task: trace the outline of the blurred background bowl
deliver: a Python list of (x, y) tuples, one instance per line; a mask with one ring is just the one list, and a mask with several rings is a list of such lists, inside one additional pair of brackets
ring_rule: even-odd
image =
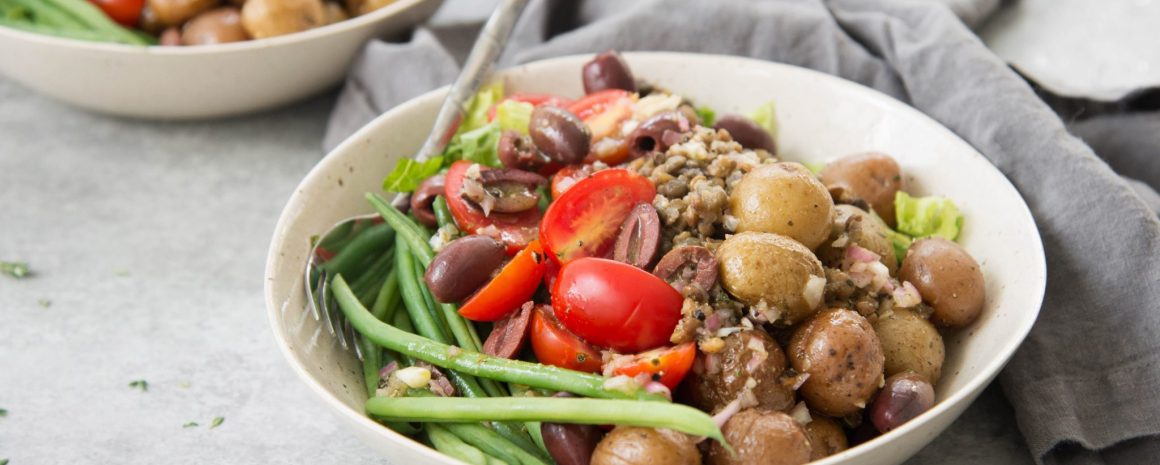
[(367, 14), (302, 32), (264, 39), (214, 45), (183, 47), (150, 46), (145, 47), (67, 39), (0, 27), (0, 73), (28, 87), (59, 100), (98, 112), (145, 119), (205, 119), (249, 113), (290, 103), (318, 93), (338, 83), (343, 77), (356, 54), (369, 39), (402, 32), (431, 16), (443, 0), (398, 0)]
[[(966, 217), (959, 241), (980, 264), (986, 280), (986, 303), (980, 319), (968, 328), (944, 333), (947, 355), (936, 391), (937, 405), (901, 427), (868, 442), (815, 463), (825, 465), (899, 465), (949, 426), (995, 377), (1026, 336), (1038, 316), (1046, 281), (1044, 253), (1034, 220), (1019, 193), (989, 161), (951, 131), (907, 105), (861, 85), (807, 69), (738, 57), (671, 53), (625, 53), (634, 75), (722, 113), (744, 113), (769, 100), (776, 102), (779, 158), (819, 164), (850, 153), (872, 150), (890, 154), (900, 162), (911, 193), (948, 196)], [(418, 97), (380, 116), (336, 148), (307, 175), (289, 200), (276, 227), (267, 259), (265, 289), (268, 314), (278, 343), (296, 373), (350, 427), (351, 431), (394, 463), (460, 463), (366, 418), (363, 406), (367, 397), (360, 365), (304, 308), (303, 268), (313, 237), (345, 217), (373, 212), (363, 194), (381, 191), (382, 179), (400, 158), (412, 156), (422, 145), (447, 88)], [(541, 61), (496, 73), (510, 92), (546, 92), (572, 97), (582, 95), (581, 66), (592, 56), (582, 55)]]

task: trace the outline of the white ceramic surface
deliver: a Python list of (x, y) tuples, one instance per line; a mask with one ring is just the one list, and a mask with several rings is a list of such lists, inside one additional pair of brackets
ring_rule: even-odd
[(273, 38), (218, 45), (187, 47), (144, 47), (72, 40), (0, 27), (0, 73), (53, 98), (95, 111), (130, 117), (152, 119), (200, 119), (236, 115), (271, 108), (313, 95), (339, 82), (356, 54), (368, 39), (400, 32), (426, 19), (438, 8), (443, 0), (398, 0), (389, 5), (366, 15), (303, 32)]
[[(902, 427), (868, 443), (818, 463), (872, 465), (901, 463), (944, 430), (998, 373), (1033, 325), (1042, 300), (1046, 273), (1042, 246), (1033, 219), (1017, 191), (988, 161), (950, 131), (910, 107), (860, 85), (801, 68), (741, 58), (667, 53), (630, 53), (625, 55), (635, 74), (721, 112), (744, 112), (772, 98), (777, 103), (779, 155), (788, 160), (820, 162), (857, 151), (880, 150), (897, 157), (915, 193), (949, 195), (967, 217), (960, 241), (979, 261), (987, 281), (987, 301), (982, 317), (975, 325), (946, 337), (947, 357), (937, 394), (939, 403), (930, 411)], [(363, 417), (362, 405), (366, 398), (358, 365), (305, 311), (301, 273), (311, 238), (341, 218), (372, 211), (363, 198), (365, 191), (379, 191), (383, 177), (400, 157), (412, 155), (420, 146), (446, 89), (416, 98), (379, 117), (342, 144), (316, 166), (294, 192), (277, 225), (268, 257), (265, 290), (271, 326), (291, 366), (352, 431), (395, 463), (456, 463)], [(589, 56), (559, 58), (530, 64), (500, 73), (511, 90), (581, 94), (580, 68)]]

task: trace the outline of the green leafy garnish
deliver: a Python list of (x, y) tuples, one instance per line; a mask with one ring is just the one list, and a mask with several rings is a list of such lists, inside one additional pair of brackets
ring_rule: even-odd
[(212, 419), (209, 429), (213, 429), (221, 425), (224, 421), (224, 417), (219, 416)]
[(8, 413), (8, 410), (3, 408), (0, 408), (0, 417), (6, 417)]
[(703, 106), (695, 108), (695, 111), (701, 121), (701, 125), (705, 127), (712, 127), (715, 123), (716, 119), (716, 115), (715, 111), (708, 107)]
[(12, 262), (0, 261), (0, 272), (18, 279), (21, 279), (29, 276), (30, 274), (28, 263), (24, 262)]
[(188, 422), (187, 422), (182, 425), (183, 428), (190, 428), (199, 426), (199, 423), (192, 421)]
[(935, 196), (919, 197), (913, 197), (902, 191), (898, 191), (894, 199), (898, 231), (916, 238), (921, 237), (937, 236), (950, 240), (955, 240), (961, 230), (963, 218), (952, 201), (944, 197)]
[(499, 103), (504, 97), (504, 85), (502, 81), (496, 81), (482, 88), (477, 94), (472, 97), (467, 106), (467, 110), (458, 130), (459, 133), (468, 132), (488, 124), (487, 114), (491, 107)]
[(424, 162), (420, 162), (410, 158), (404, 158), (399, 160), (394, 169), (384, 180), (383, 189), (387, 191), (400, 192), (410, 192), (415, 190), (423, 180), (437, 173), (443, 166), (443, 156), (436, 156)]
[(142, 391), (148, 391), (148, 381), (141, 379), (143, 380), (137, 380), (130, 382), (128, 386), (132, 388), (140, 389)]
[(0, 459), (0, 465), (8, 465), (9, 461), (9, 459), (5, 458), (4, 459)]
[(530, 103), (511, 100), (505, 100), (496, 106), (496, 115), (495, 122), (498, 123), (500, 131), (509, 130), (513, 130), (525, 135), (529, 133), (529, 128), (531, 115), (535, 107)]
[(127, 270), (117, 270), (113, 272), (115, 273), (114, 274), (119, 277), (126, 277), (130, 276), (130, 272)]
[(775, 106), (773, 101), (769, 101), (756, 109), (748, 116), (754, 123), (766, 130), (776, 142), (777, 137), (778, 127), (776, 116)]
[(500, 166), (497, 149), (501, 133), (499, 125), (495, 122), (484, 126), (458, 135), (453, 138), (444, 155), (449, 166), (453, 161), (465, 160), (493, 167)]
[(45, 308), (49, 308), (53, 304), (52, 300), (44, 298), (41, 298), (37, 300), (37, 302), (41, 307)]
[(802, 165), (811, 171), (814, 175), (819, 175), (826, 165), (824, 163), (820, 163), (802, 162)]

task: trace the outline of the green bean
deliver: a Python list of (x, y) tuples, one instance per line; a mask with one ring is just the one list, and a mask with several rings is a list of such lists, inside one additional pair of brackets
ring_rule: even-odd
[(432, 397), (402, 398), (376, 397), (368, 400), (365, 407), (367, 412), (373, 416), (387, 419), (429, 422), (506, 421), (537, 421), (599, 425), (612, 424), (672, 429), (696, 436), (703, 436), (724, 442), (720, 429), (709, 415), (694, 408), (681, 404), (619, 400), (579, 398), (543, 398), (537, 397), (515, 398), (481, 398), (477, 399)]
[(426, 309), (433, 321), (437, 323), (444, 333), (448, 338), (439, 342), (460, 344), (456, 334), (454, 334), (443, 314), (440, 312), (438, 303), (436, 302), (425, 281), (423, 268), (417, 261), (413, 261), (416, 280), (416, 284), (424, 300)]
[(32, 14), (33, 22), (37, 25), (48, 27), (72, 30), (85, 30), (88, 28), (73, 16), (50, 3), (39, 0), (8, 0), (9, 4), (22, 8)]
[(368, 227), (360, 232), (356, 232), (353, 239), (348, 243), (334, 250), (335, 255), (329, 260), (321, 264), (318, 268), (326, 270), (331, 275), (341, 274), (352, 275), (352, 269), (364, 261), (368, 256), (372, 256), (375, 252), (393, 244), (394, 230), (385, 222)]
[(149, 45), (149, 43), (131, 32), (115, 23), (95, 5), (85, 0), (42, 0), (46, 3), (54, 6), (66, 12), (87, 26), (90, 30), (107, 35), (110, 40), (136, 45)]
[(435, 214), (438, 226), (441, 228), (445, 226), (450, 225), (458, 227), (455, 222), (453, 216), (450, 211), (448, 205), (444, 196), (441, 195), (436, 197), (433, 203), (433, 210)]
[(433, 259), (434, 253), (425, 238), (427, 234), (424, 229), (397, 209), (388, 203), (376, 194), (367, 192), (366, 198), (380, 214), (412, 248), (414, 253), (424, 267), (428, 266)]
[[(396, 238), (395, 269), (398, 274), (400, 289), (405, 306), (419, 335), (444, 344), (448, 341), (448, 336), (443, 333), (441, 327), (433, 320), (418, 284), (417, 278), (415, 274), (414, 257), (410, 252), (403, 234), (398, 234)], [(332, 285), (332, 290), (336, 290), (337, 279)]]
[(453, 434), (445, 429), (437, 425), (428, 425), (427, 428), (428, 437), (434, 447), (441, 452), (447, 455), (473, 465), (488, 465), (494, 462), (485, 453), (461, 440)]
[(370, 268), (366, 270), (351, 283), (351, 288), (360, 298), (364, 305), (371, 306), (378, 295), (378, 291), (382, 288), (382, 283), (390, 272), (394, 261), (394, 251), (389, 248), (386, 252), (375, 258)]
[[(588, 397), (611, 399), (632, 399), (665, 401), (664, 397), (639, 390), (629, 393), (604, 388), (604, 377), (546, 365), (496, 357), (452, 347), (425, 337), (406, 332), (378, 320), (357, 300), (344, 280), (339, 276), (332, 282), (332, 289), (338, 304), (354, 328), (365, 337), (384, 347), (450, 370), (456, 370), (475, 376), (559, 391), (565, 391)], [(408, 254), (397, 253), (396, 257)]]
[(102, 34), (88, 30), (72, 29), (67, 29), (56, 27), (46, 26), (35, 23), (4, 18), (0, 18), (0, 26), (6, 27), (32, 33), (55, 36), (65, 38), (78, 40), (102, 42), (109, 42), (108, 38)]
[(382, 321), (393, 321), (395, 313), (401, 302), (398, 285), (397, 272), (393, 267), (388, 273), (382, 284), (379, 292), (371, 308), (371, 313), (378, 319)]
[(478, 448), (488, 454), (512, 464), (535, 465), (547, 465), (551, 463), (549, 459), (535, 455), (513, 444), (494, 431), (477, 423), (447, 423), (442, 426), (470, 445)]

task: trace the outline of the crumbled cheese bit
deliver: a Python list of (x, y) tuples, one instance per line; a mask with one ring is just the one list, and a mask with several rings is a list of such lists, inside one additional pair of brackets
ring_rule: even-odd
[(816, 308), (821, 302), (823, 297), (826, 281), (824, 277), (811, 274), (803, 288), (802, 295), (807, 304), (811, 308)]
[(425, 368), (413, 366), (398, 370), (393, 375), (409, 387), (417, 389), (426, 387), (431, 379), (431, 371)]
[(700, 348), (702, 352), (709, 353), (716, 353), (720, 351), (724, 348), (725, 343), (722, 338), (716, 337), (712, 337), (702, 341), (700, 344)]

